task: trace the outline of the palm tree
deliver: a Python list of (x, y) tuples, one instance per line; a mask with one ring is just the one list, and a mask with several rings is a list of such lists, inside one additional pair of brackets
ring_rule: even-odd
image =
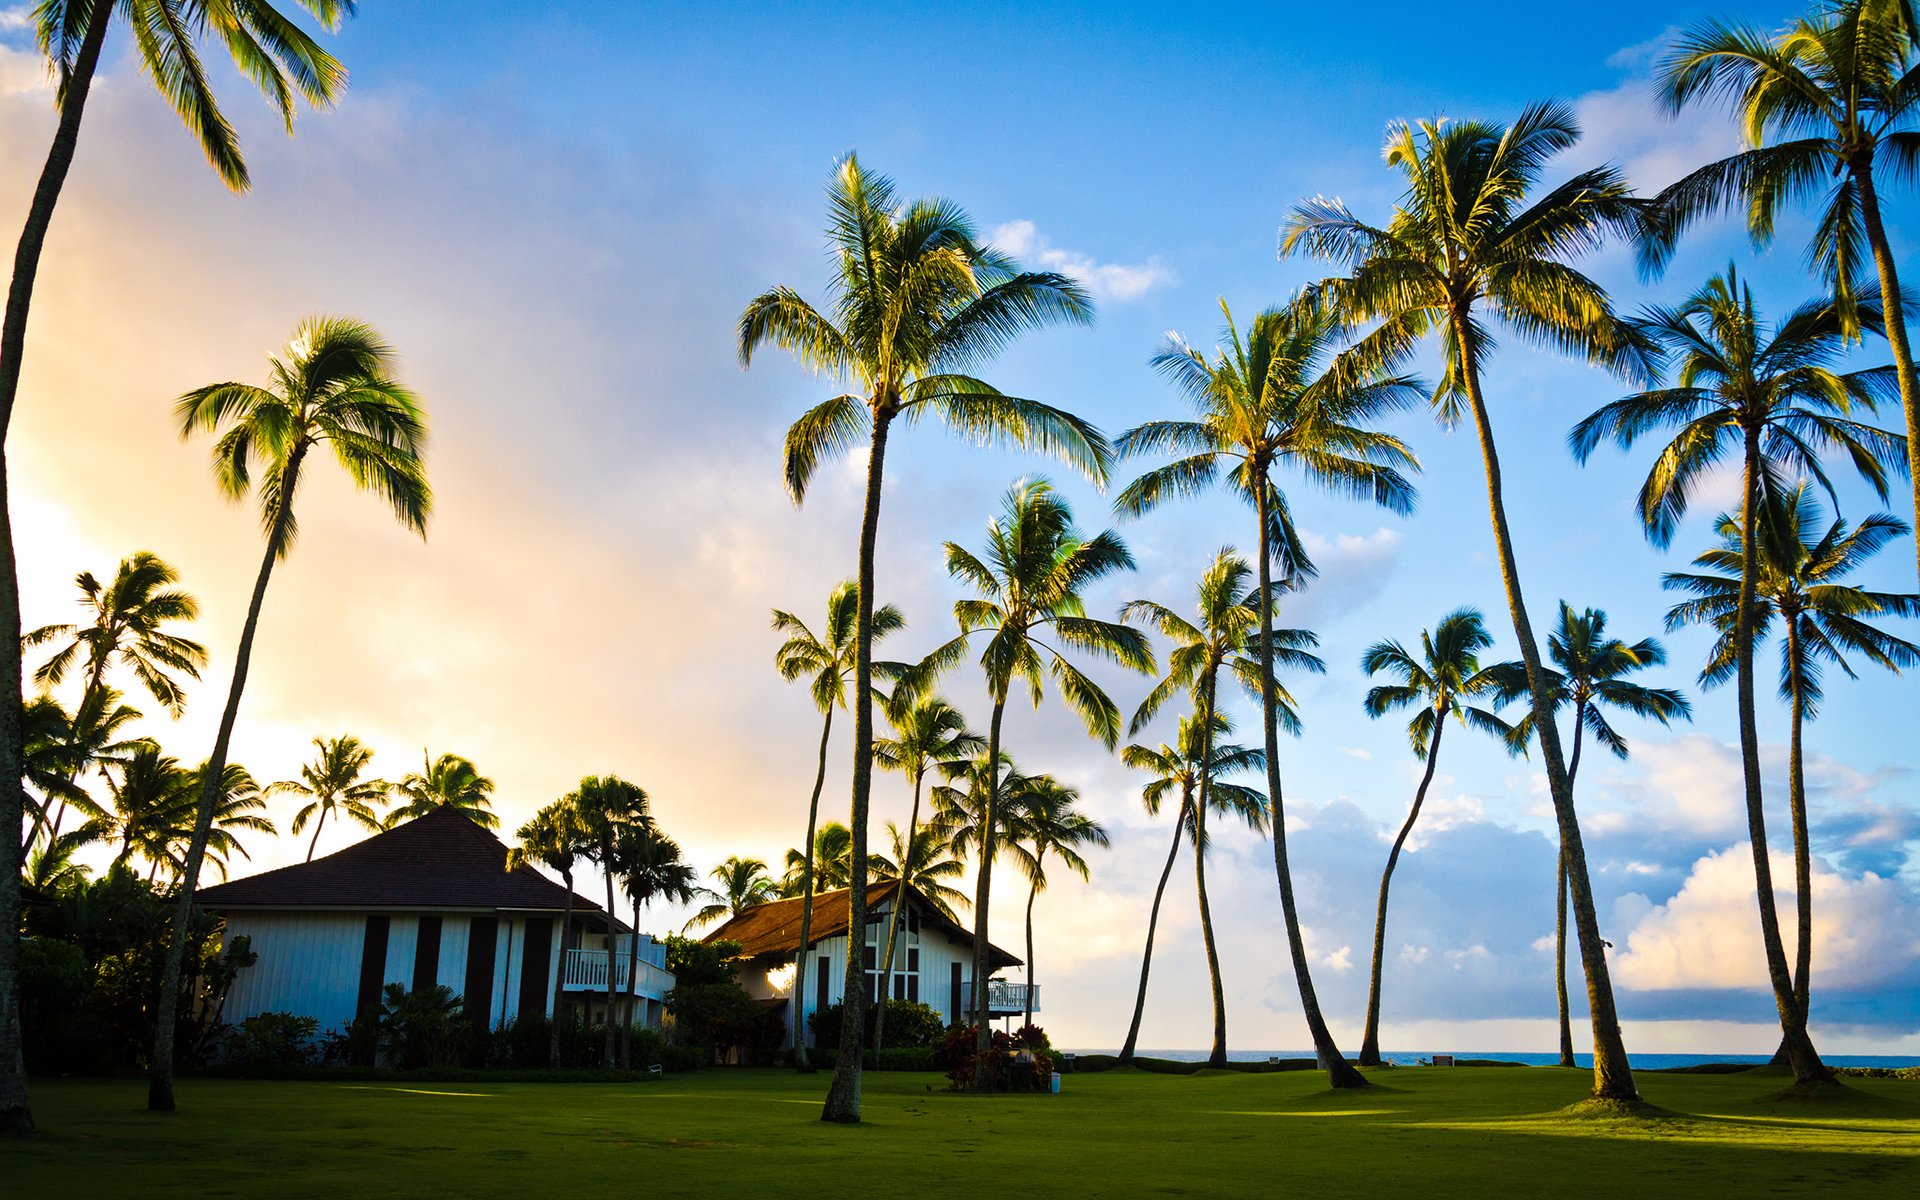
[(1115, 507), (1124, 515), (1138, 516), (1173, 497), (1197, 493), (1218, 481), (1224, 469), (1229, 487), (1251, 503), (1256, 511), (1258, 595), (1270, 598), (1260, 609), (1255, 645), (1260, 667), (1265, 755), (1276, 877), (1296, 980), (1315, 1049), (1335, 1087), (1364, 1087), (1367, 1081), (1340, 1054), (1320, 1010), (1301, 932), (1287, 847), (1278, 753), (1281, 701), (1274, 676), (1274, 600), (1317, 573), (1293, 525), (1288, 499), (1272, 479), (1275, 470), (1289, 465), (1317, 485), (1339, 494), (1368, 498), (1392, 512), (1410, 513), (1417, 494), (1401, 471), (1418, 469), (1417, 460), (1400, 439), (1363, 427), (1371, 419), (1414, 402), (1420, 384), (1357, 352), (1334, 353), (1344, 329), (1331, 310), (1304, 296), (1258, 315), (1243, 337), (1223, 300), (1227, 348), (1210, 357), (1173, 335), (1152, 362), (1193, 404), (1196, 419), (1152, 421), (1130, 430), (1115, 444), (1122, 454), (1175, 453), (1178, 459), (1143, 474), (1123, 491)]
[(37, 809), (34, 834), (44, 825), (49, 840), (59, 837), (69, 807), (90, 818), (100, 815), (99, 807), (78, 781), (87, 770), (120, 761), (135, 743), (122, 737), (127, 727), (143, 715), (121, 701), (121, 693), (103, 682), (85, 693), (69, 719), (49, 697), (39, 697), (27, 704), (25, 780), (39, 790), (43, 801)]
[(1363, 1066), (1380, 1066), (1379, 1027), (1384, 942), (1390, 882), (1401, 851), (1416, 822), (1436, 770), (1439, 751), (1448, 716), (1506, 740), (1512, 729), (1489, 710), (1473, 706), (1470, 700), (1498, 695), (1498, 678), (1480, 665), (1479, 653), (1493, 644), (1479, 611), (1467, 607), (1447, 614), (1432, 631), (1423, 630), (1418, 659), (1397, 641), (1376, 642), (1362, 657), (1362, 669), (1370, 676), (1388, 672), (1401, 682), (1371, 687), (1363, 705), (1373, 719), (1417, 705), (1417, 711), (1408, 726), (1409, 744), (1426, 765), (1409, 813), (1391, 847), (1380, 885), (1371, 959), (1368, 1009), (1359, 1062)]
[(150, 1069), (149, 1109), (171, 1112), (175, 1107), (172, 1084), (174, 1022), (192, 902), (216, 797), (213, 789), (224, 770), (266, 590), (275, 563), (291, 551), (297, 528), (293, 505), (309, 453), (325, 445), (356, 486), (380, 495), (403, 525), (423, 534), (432, 499), (422, 459), (426, 434), (423, 411), (413, 394), (393, 379), (394, 353), (369, 326), (349, 319), (316, 316), (300, 323), (284, 355), (272, 358), (268, 388), (235, 382), (213, 383), (182, 396), (175, 407), (182, 436), (222, 431), (214, 447), (215, 479), (228, 498), (238, 500), (252, 488), (256, 467), (263, 472), (259, 488), (266, 548), (251, 595), (182, 881), (158, 1009), (155, 1050)]
[(661, 831), (652, 819), (630, 822), (616, 844), (614, 866), (624, 878), (625, 889), (632, 906), (633, 921), (629, 942), (626, 1003), (627, 1018), (622, 1025), (619, 1056), (621, 1070), (630, 1068), (633, 1019), (636, 1006), (640, 911), (655, 898), (687, 904), (693, 897), (697, 876), (693, 868), (682, 860), (679, 844)]
[(423, 751), (423, 771), (406, 774), (392, 789), (395, 806), (382, 820), (382, 828), (391, 829), (403, 823), (426, 815), (444, 806), (454, 808), (484, 828), (492, 829), (498, 826), (498, 818), (491, 810), (491, 795), (496, 787), (493, 780), (480, 774), (472, 760), (448, 752), (434, 759)]
[[(216, 799), (208, 836), (204, 848), (206, 856), (216, 864), (224, 881), (232, 854), (251, 860), (237, 837), (241, 831), (275, 835), (275, 824), (266, 816), (262, 789), (248, 770), (239, 764), (229, 763), (224, 766), (216, 786)], [(208, 766), (203, 764), (187, 776), (183, 797), (188, 801), (180, 810), (181, 822), (174, 831), (172, 861), (176, 869), (184, 869), (186, 858), (184, 851), (194, 832), (192, 798), (205, 794)]]
[(1503, 588), (1534, 697), (1549, 788), (1566, 853), (1595, 1035), (1594, 1098), (1630, 1102), (1638, 1100), (1623, 1042), (1558, 732), (1546, 718), (1540, 654), (1526, 607), (1504, 499), (1501, 468), (1480, 374), (1494, 347), (1485, 320), (1489, 311), (1525, 340), (1585, 357), (1597, 364), (1638, 377), (1649, 372), (1646, 350), (1630, 326), (1616, 318), (1604, 289), (1568, 264), (1568, 257), (1596, 246), (1609, 231), (1640, 232), (1645, 213), (1617, 171), (1608, 166), (1580, 172), (1539, 196), (1539, 179), (1553, 156), (1578, 142), (1579, 128), (1565, 105), (1531, 105), (1508, 127), (1477, 121), (1435, 121), (1390, 128), (1385, 160), (1406, 175), (1407, 189), (1386, 228), (1367, 226), (1336, 200), (1318, 199), (1296, 206), (1282, 234), (1282, 253), (1304, 251), (1345, 265), (1350, 275), (1318, 285), (1324, 299), (1352, 321), (1380, 320), (1361, 345), (1369, 355), (1395, 362), (1431, 332), (1441, 334), (1445, 370), (1431, 401), (1443, 424), (1453, 425), (1466, 409), (1477, 431)]
[[(1625, 676), (1665, 662), (1665, 653), (1657, 641), (1649, 638), (1631, 645), (1605, 637), (1606, 614), (1592, 607), (1578, 614), (1563, 600), (1560, 605), (1558, 627), (1549, 637), (1548, 653), (1555, 666), (1543, 669), (1553, 712), (1572, 702), (1574, 739), (1567, 770), (1569, 789), (1575, 788), (1586, 732), (1621, 759), (1628, 757), (1628, 744), (1606, 719), (1606, 705), (1667, 725), (1675, 718), (1690, 720), (1690, 705), (1680, 693), (1671, 689), (1650, 688), (1628, 681)], [(1567, 916), (1567, 866), (1564, 853), (1558, 855), (1556, 894), (1556, 988), (1559, 1022), (1559, 1066), (1575, 1067), (1566, 971)], [(1488, 669), (1497, 681), (1496, 707), (1515, 700), (1530, 700), (1523, 663), (1511, 661)], [(1509, 746), (1521, 754), (1532, 737), (1533, 717), (1530, 711), (1512, 726)]]
[(809, 853), (798, 848), (789, 848), (785, 854), (781, 890), (787, 897), (803, 896), (810, 861), (815, 885), (824, 885), (825, 890), (841, 889), (849, 886), (852, 845), (850, 830), (843, 824), (831, 821), (817, 828)]
[(161, 863), (172, 857), (184, 827), (190, 834), (194, 802), (189, 771), (151, 739), (142, 739), (117, 764), (118, 776), (109, 780), (109, 803), (86, 827), (91, 841), (116, 840), (120, 845), (112, 865), (126, 868), (135, 855), (149, 862), (153, 874)]
[[(33, 9), (39, 44), (57, 78), (57, 125), (17, 247), (0, 338), (0, 481), (5, 479), (4, 440), (18, 396), (33, 289), (50, 223), (75, 154), (84, 111), (103, 45), (116, 12), (126, 20), (145, 71), (199, 141), (212, 166), (230, 188), (244, 192), (250, 182), (234, 130), (219, 110), (194, 42), (216, 28), (234, 63), (274, 101), (291, 133), (296, 93), (315, 107), (329, 107), (345, 87), (346, 70), (267, 0), (209, 5), (181, 0), (125, 0), (121, 3), (45, 0)], [(34, 1129), (20, 1048), (17, 939), (0, 937), (0, 1133), (29, 1133)], [(0, 830), (18, 826), (23, 796), (17, 789), (23, 697), (12, 682), (0, 694)], [(10, 539), (0, 543), (0, 677), (16, 682), (21, 675), (17, 565)], [(13, 838), (0, 838), (0, 929), (13, 930), (18, 924), (19, 848)], [(354, 9), (350, 0), (300, 0), (329, 33)], [(4, 484), (0, 484), (0, 522), (9, 522)]]
[[(788, 637), (775, 654), (775, 665), (784, 680), (808, 679), (811, 696), (824, 717), (815, 780), (809, 804), (806, 838), (802, 845), (798, 892), (802, 896), (801, 935), (796, 956), (792, 997), (805, 997), (807, 961), (810, 955), (814, 864), (811, 852), (815, 844), (819, 800), (824, 783), (833, 713), (846, 706), (847, 679), (859, 673), (857, 632), (862, 612), (858, 580), (845, 580), (829, 595), (826, 622), (818, 636), (792, 613), (774, 609), (772, 628)], [(806, 1074), (814, 1071), (808, 1056), (799, 1001), (789, 1006), (790, 1044), (796, 1069)], [(872, 611), (869, 624), (869, 654), (871, 643), (904, 627), (904, 618), (894, 606), (886, 605)], [(870, 664), (870, 674), (898, 675), (894, 664)]]
[(1025, 915), (1027, 992), (1023, 1025), (1032, 1025), (1034, 964), (1033, 909), (1038, 892), (1047, 888), (1046, 859), (1050, 854), (1085, 881), (1090, 878), (1090, 868), (1080, 849), (1089, 846), (1107, 847), (1111, 843), (1105, 827), (1076, 808), (1080, 793), (1047, 774), (1026, 779), (1024, 803), (1026, 817), (1023, 841), (1016, 843), (1016, 860), (1030, 886)]
[[(1790, 710), (1789, 795), (1795, 854), (1797, 941), (1793, 996), (1803, 1023), (1809, 1012), (1812, 929), (1811, 861), (1803, 764), (1803, 723), (1816, 715), (1824, 693), (1821, 669), (1830, 662), (1850, 678), (1857, 677), (1846, 657), (1850, 652), (1895, 673), (1920, 661), (1920, 647), (1868, 623), (1874, 616), (1920, 617), (1920, 594), (1873, 592), (1842, 581), (1890, 541), (1909, 532), (1905, 523), (1888, 514), (1874, 514), (1853, 529), (1839, 517), (1821, 531), (1823, 512), (1804, 484), (1771, 498), (1775, 510), (1760, 522), (1750, 637), (1758, 643), (1771, 633), (1776, 616), (1782, 629), (1780, 692)], [(1708, 687), (1719, 684), (1738, 671), (1738, 608), (1745, 562), (1742, 523), (1730, 513), (1717, 522), (1722, 544), (1693, 559), (1703, 573), (1667, 573), (1662, 585), (1694, 596), (1668, 612), (1668, 629), (1687, 624), (1711, 624), (1720, 634), (1700, 678)]]
[(519, 844), (509, 849), (506, 869), (511, 870), (537, 862), (559, 873), (566, 891), (558, 941), (560, 969), (556, 970), (551, 1012), (549, 1058), (552, 1068), (561, 1067), (561, 1015), (566, 975), (566, 956), (572, 929), (574, 892), (573, 875), (576, 864), (592, 852), (594, 845), (592, 832), (572, 797), (565, 797), (543, 807), (515, 833)]
[(32, 852), (28, 860), (25, 881), (35, 887), (58, 894), (64, 894), (85, 884), (89, 876), (89, 869), (75, 858), (77, 853), (95, 840), (90, 830), (84, 828), (53, 837)]
[[(851, 450), (864, 430), (869, 438), (867, 481), (858, 554), (859, 616), (856, 626), (855, 723), (850, 824), (855, 843), (850, 916), (856, 929), (865, 920), (867, 818), (872, 766), (871, 647), (875, 552), (886, 446), (893, 421), (932, 415), (970, 441), (1011, 443), (1057, 454), (1103, 482), (1109, 453), (1105, 439), (1087, 422), (1036, 401), (1009, 396), (970, 373), (1023, 333), (1054, 321), (1091, 322), (1092, 305), (1080, 285), (1060, 274), (1022, 272), (1010, 258), (980, 243), (965, 212), (945, 200), (899, 201), (890, 179), (867, 171), (849, 154), (829, 183), (829, 240), (835, 259), (830, 318), (786, 286), (756, 296), (740, 317), (738, 344), (743, 367), (764, 345), (785, 348), (810, 369), (844, 381), (854, 389), (815, 406), (790, 428), (785, 444), (785, 478), (790, 495), (799, 504), (820, 462)], [(843, 1122), (859, 1121), (861, 998), (850, 991), (835, 1072), (822, 1119)], [(849, 979), (862, 968), (858, 939), (848, 939)]]
[(294, 815), (290, 831), (298, 836), (311, 820), (314, 829), (305, 860), (312, 861), (322, 825), (329, 815), (351, 820), (372, 833), (385, 827), (376, 809), (389, 803), (389, 785), (380, 780), (365, 780), (361, 778), (374, 752), (349, 734), (330, 739), (313, 738), (316, 755), (314, 761), (301, 767), (301, 779), (276, 782), (266, 789), (266, 795), (291, 794), (311, 798)]
[(719, 884), (718, 888), (696, 887), (693, 895), (709, 900), (686, 924), (691, 929), (740, 914), (748, 909), (779, 898), (779, 887), (769, 874), (767, 864), (761, 859), (732, 856), (709, 871), (708, 876)]
[(1908, 182), (1920, 150), (1920, 130), (1915, 123), (1920, 80), (1913, 57), (1918, 33), (1909, 0), (1824, 0), (1815, 11), (1772, 37), (1752, 28), (1715, 21), (1696, 25), (1679, 38), (1658, 68), (1663, 102), (1672, 113), (1709, 96), (1730, 100), (1749, 149), (1701, 168), (1665, 189), (1657, 199), (1663, 218), (1642, 251), (1645, 266), (1663, 267), (1685, 225), (1725, 208), (1744, 206), (1754, 245), (1770, 243), (1778, 213), (1788, 204), (1819, 200), (1822, 209), (1807, 257), (1854, 333), (1864, 244), (1877, 271), (1884, 332), (1893, 354), (1906, 423), (1908, 464), (1914, 503), (1920, 508), (1920, 404), (1894, 253), (1881, 216), (1880, 179)]
[[(919, 822), (924, 779), (934, 764), (961, 762), (979, 755), (986, 748), (986, 740), (968, 730), (963, 715), (943, 697), (917, 695), (910, 689), (898, 689), (886, 711), (895, 736), (874, 741), (874, 758), (882, 768), (903, 772), (912, 782), (913, 798), (906, 835), (895, 839), (895, 858), (900, 870), (945, 916), (955, 917), (946, 893), (953, 891), (938, 881), (963, 870), (957, 859), (939, 856), (950, 848), (936, 836), (923, 836)], [(895, 943), (905, 895), (897, 895), (888, 915), (884, 940), (881, 998), (886, 999), (891, 982)], [(876, 1049), (884, 1043), (885, 1004), (876, 1009), (874, 1042)], [(954, 865), (951, 874), (944, 869), (947, 863)], [(921, 863), (922, 855), (931, 856), (931, 861)]]
[[(929, 657), (930, 672), (958, 661), (975, 632), (988, 634), (980, 659), (992, 704), (986, 763), (999, 763), (1004, 712), (1012, 685), (1024, 682), (1036, 708), (1043, 697), (1045, 676), (1051, 675), (1062, 698), (1079, 715), (1089, 733), (1111, 749), (1119, 737), (1120, 711), (1104, 690), (1039, 635), (1047, 632), (1057, 644), (1144, 673), (1155, 669), (1151, 646), (1139, 629), (1086, 616), (1083, 592), (1101, 579), (1134, 566), (1124, 542), (1111, 529), (1085, 539), (1075, 527), (1068, 503), (1043, 479), (1017, 481), (1004, 498), (1001, 514), (989, 523), (984, 560), (954, 542), (945, 543), (949, 574), (979, 593), (954, 605), (961, 633)], [(976, 1087), (986, 1082), (989, 1025), (984, 1019), (989, 968), (988, 918), (1000, 783), (1000, 772), (988, 769), (977, 862), (971, 1012), (977, 1016)]]
[(606, 1016), (602, 1066), (610, 1070), (616, 1065), (614, 1019), (617, 977), (615, 966), (615, 877), (619, 874), (620, 848), (631, 828), (651, 822), (649, 799), (646, 790), (615, 776), (584, 777), (577, 789), (561, 801), (575, 809), (592, 845), (587, 855), (599, 866), (604, 876), (606, 905)]
[[(876, 880), (901, 880), (922, 895), (935, 910), (949, 919), (958, 921), (958, 910), (967, 906), (969, 902), (964, 892), (944, 881), (961, 878), (965, 873), (965, 864), (954, 852), (952, 844), (930, 826), (922, 826), (914, 832), (910, 847), (907, 833), (894, 822), (887, 822), (888, 851), (871, 856)], [(890, 982), (890, 977), (883, 977), (883, 982)], [(883, 965), (883, 973), (891, 968)]]
[[(1849, 418), (1855, 405), (1869, 409), (1893, 387), (1885, 366), (1840, 374), (1829, 366), (1844, 350), (1843, 320), (1830, 300), (1809, 301), (1772, 329), (1761, 321), (1751, 292), (1731, 266), (1676, 308), (1652, 307), (1639, 323), (1647, 338), (1678, 355), (1676, 387), (1628, 394), (1576, 424), (1568, 441), (1583, 462), (1603, 438), (1625, 447), (1657, 429), (1679, 427), (1640, 489), (1638, 510), (1649, 539), (1664, 548), (1688, 510), (1694, 491), (1730, 450), (1740, 453), (1743, 568), (1739, 614), (1750, 616), (1758, 577), (1755, 526), (1788, 471), (1804, 472), (1832, 490), (1820, 463), (1821, 452), (1837, 450), (1883, 499), (1887, 496), (1885, 462), (1904, 460), (1901, 438)], [(1738, 621), (1734, 638), (1744, 788), (1765, 954), (1796, 1081), (1804, 1085), (1830, 1078), (1798, 1016), (1776, 916), (1767, 845), (1755, 708), (1751, 621)], [(1537, 679), (1535, 708), (1542, 737), (1552, 729)], [(1878, 319), (1863, 301), (1861, 320)]]

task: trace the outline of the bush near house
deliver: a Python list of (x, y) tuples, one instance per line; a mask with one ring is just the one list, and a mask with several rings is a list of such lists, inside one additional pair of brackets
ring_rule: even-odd
[[(917, 1048), (929, 1049), (939, 1044), (947, 1029), (937, 1011), (923, 1003), (895, 999), (886, 1001), (885, 1044), (881, 1050)], [(816, 1046), (837, 1046), (841, 1034), (844, 1006), (836, 1004), (809, 1014), (808, 1021)], [(865, 1010), (866, 1042), (870, 1046), (874, 1027), (875, 1010), (870, 1007)]]
[[(1028, 1025), (1012, 1035), (997, 1030), (991, 1034), (988, 1051), (988, 1071), (982, 1090), (996, 1092), (1032, 1092), (1049, 1090), (1053, 1071), (1051, 1048), (1044, 1031), (1038, 1026)], [(944, 1041), (935, 1056), (936, 1067), (947, 1072), (950, 1090), (961, 1091), (974, 1090), (977, 1026), (956, 1024), (948, 1029)]]
[(259, 1068), (298, 1067), (311, 1065), (319, 1060), (318, 1023), (315, 1018), (287, 1012), (266, 1012), (249, 1017), (227, 1032), (220, 1042), (220, 1060), (237, 1066)]

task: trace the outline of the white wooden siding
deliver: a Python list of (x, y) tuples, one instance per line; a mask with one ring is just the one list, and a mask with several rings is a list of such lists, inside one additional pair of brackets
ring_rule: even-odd
[(232, 1024), (263, 1012), (287, 1011), (316, 1018), (322, 1030), (344, 1028), (354, 1016), (365, 929), (365, 915), (350, 913), (233, 913), (227, 918), (225, 938), (247, 935), (258, 961), (238, 973), (221, 1018)]

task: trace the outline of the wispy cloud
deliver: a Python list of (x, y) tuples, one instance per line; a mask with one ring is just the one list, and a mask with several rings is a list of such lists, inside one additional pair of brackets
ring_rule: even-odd
[(1155, 258), (1136, 264), (1102, 262), (1087, 254), (1055, 246), (1029, 220), (1017, 220), (994, 227), (990, 239), (993, 245), (1021, 261), (1024, 266), (1036, 266), (1068, 275), (1080, 281), (1096, 299), (1118, 302), (1134, 300), (1156, 287), (1174, 282), (1174, 273)]

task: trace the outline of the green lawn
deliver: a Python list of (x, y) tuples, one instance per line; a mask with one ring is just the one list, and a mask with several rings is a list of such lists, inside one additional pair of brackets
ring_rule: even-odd
[(995, 1098), (947, 1095), (934, 1075), (868, 1075), (865, 1125), (834, 1128), (816, 1120), (824, 1080), (771, 1071), (710, 1071), (636, 1085), (304, 1083), (182, 1080), (177, 1115), (147, 1115), (141, 1081), (37, 1081), (33, 1101), (45, 1135), (0, 1147), (0, 1193), (20, 1197), (307, 1196), (723, 1196), (764, 1197), (879, 1194), (885, 1179), (900, 1196), (1144, 1195), (1465, 1196), (1752, 1197), (1847, 1190), (1847, 1196), (1920, 1195), (1920, 1082), (1854, 1079), (1841, 1099), (1775, 1099), (1781, 1076), (1641, 1076), (1644, 1095), (1668, 1113), (1652, 1121), (1559, 1114), (1584, 1095), (1587, 1074), (1546, 1068), (1388, 1070), (1366, 1094), (1332, 1094), (1315, 1073), (1155, 1075), (1127, 1072), (1067, 1076), (1064, 1095)]

